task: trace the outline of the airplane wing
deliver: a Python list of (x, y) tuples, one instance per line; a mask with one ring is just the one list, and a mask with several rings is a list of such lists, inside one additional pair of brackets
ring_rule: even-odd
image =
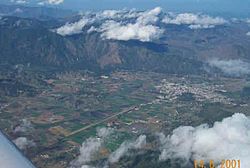
[(0, 130), (0, 168), (35, 168), (35, 167), (20, 151)]

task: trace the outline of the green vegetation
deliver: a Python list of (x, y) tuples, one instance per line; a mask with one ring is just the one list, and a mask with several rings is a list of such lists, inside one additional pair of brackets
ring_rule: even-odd
[[(118, 72), (109, 74), (107, 79), (100, 78), (100, 76), (86, 73), (67, 72), (58, 74), (50, 75), (41, 73), (41, 77), (38, 81), (37, 75), (29, 71), (25, 70), (23, 72), (29, 74), (29, 78), (34, 78), (31, 82), (24, 77), (15, 78), (26, 86), (38, 86), (31, 91), (36, 94), (26, 94), (32, 90), (15, 87), (14, 90), (23, 90), (14, 95), (8, 94), (16, 85), (6, 85), (0, 100), (0, 128), (6, 130), (10, 135), (14, 135), (13, 130), (17, 125), (21, 123), (21, 119), (25, 119), (30, 120), (35, 131), (25, 133), (19, 133), (18, 136), (27, 136), (36, 142), (37, 146), (34, 151), (30, 150), (32, 159), (36, 159), (38, 153), (49, 153), (51, 156), (47, 163), (38, 163), (42, 165), (55, 164), (53, 160), (70, 162), (78, 153), (79, 146), (87, 139), (91, 137), (96, 137), (96, 129), (99, 127), (111, 127), (115, 129), (115, 133), (105, 140), (105, 146), (109, 152), (116, 150), (124, 141), (128, 141), (134, 139), (140, 134), (152, 134), (152, 132), (161, 132), (170, 133), (172, 130), (181, 125), (191, 125), (195, 126), (204, 123), (210, 124), (223, 118), (231, 115), (235, 112), (242, 112), (250, 114), (249, 108), (244, 104), (249, 104), (248, 98), (250, 90), (246, 84), (242, 84), (235, 90), (231, 90), (230, 87), (234, 87), (239, 80), (219, 79), (211, 79), (203, 83), (204, 78), (195, 75), (185, 78), (168, 75), (139, 72), (122, 72)], [(176, 99), (164, 98), (164, 93), (160, 93), (158, 86), (162, 84), (163, 78), (173, 83), (181, 83), (181, 89), (187, 82), (189, 86), (194, 84), (203, 88), (213, 86), (218, 84), (225, 85), (224, 91), (216, 91), (214, 96), (221, 95), (232, 99), (232, 103), (214, 102), (209, 99), (202, 101), (197, 101), (195, 93), (186, 92), (180, 95), (176, 96)], [(124, 158), (121, 162), (125, 164), (143, 166), (143, 161), (136, 157), (130, 163)], [(151, 160), (150, 164), (160, 167), (169, 163), (162, 163), (158, 165), (154, 162), (154, 158), (149, 158)], [(10, 78), (10, 74), (6, 74), (5, 78)], [(148, 153), (144, 156), (142, 152), (143, 157), (149, 157)], [(76, 131), (76, 133), (71, 135), (69, 134)], [(230, 86), (228, 82), (232, 82)]]

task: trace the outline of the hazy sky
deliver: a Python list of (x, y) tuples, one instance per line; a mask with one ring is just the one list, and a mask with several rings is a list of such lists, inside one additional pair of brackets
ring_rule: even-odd
[[(65, 1), (59, 5), (55, 5), (58, 7), (77, 10), (89, 10), (112, 9), (132, 8), (141, 9), (147, 9), (159, 6), (166, 10), (173, 11), (191, 11), (209, 13), (216, 13), (214, 14), (223, 13), (228, 13), (238, 15), (250, 15), (250, 0), (64, 0)], [(34, 4), (40, 1), (48, 1), (52, 2), (59, 1), (63, 1), (63, 0), (0, 0), (0, 2), (17, 1), (29, 1), (29, 4)]]

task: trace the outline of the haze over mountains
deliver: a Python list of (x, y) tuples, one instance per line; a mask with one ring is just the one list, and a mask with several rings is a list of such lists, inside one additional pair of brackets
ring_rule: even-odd
[(2, 5), (4, 4), (0, 5), (0, 15), (17, 16), (17, 17), (28, 18), (33, 18), (41, 20), (46, 20), (56, 18), (63, 18), (75, 14), (75, 12), (69, 10), (65, 10), (56, 8), (47, 8), (42, 6), (38, 7), (31, 7), (19, 5)]
[[(19, 148), (27, 152), (28, 156), (38, 167), (55, 168), (87, 168), (92, 167), (101, 168), (105, 167), (116, 168), (133, 167), (138, 168), (155, 167), (188, 168), (193, 167), (194, 159), (204, 159), (207, 165), (212, 158), (218, 166), (222, 159), (241, 159), (243, 168), (247, 168), (249, 161), (249, 134), (250, 122), (249, 118), (250, 92), (250, 18), (234, 18), (211, 15), (204, 13), (174, 13), (158, 7), (147, 10), (126, 9), (120, 10), (107, 10), (95, 12), (76, 12), (55, 8), (0, 5), (0, 129), (5, 131)], [(37, 2), (57, 3), (63, 0), (38, 0)]]
[[(207, 65), (213, 65), (209, 67), (216, 67), (217, 64), (209, 60), (216, 59), (225, 61), (236, 60), (249, 61), (250, 39), (247, 35), (249, 28), (249, 23), (245, 20), (227, 20), (220, 17), (213, 17), (202, 14), (182, 13), (184, 14), (164, 13), (160, 7), (151, 10), (140, 12), (132, 10), (124, 10), (118, 11), (112, 10), (108, 10), (101, 12), (84, 14), (73, 17), (71, 12), (49, 9), (51, 8), (39, 10), (26, 8), (16, 8), (12, 6), (1, 6), (1, 13), (6, 13), (1, 17), (0, 24), (0, 29), (1, 33), (0, 40), (1, 47), (0, 54), (1, 63), (12, 65), (21, 64), (51, 66), (60, 68), (65, 67), (86, 68), (102, 70), (107, 70), (120, 68), (122, 69), (141, 70), (172, 73), (201, 73), (205, 72)], [(68, 15), (67, 19), (61, 19)], [(46, 18), (43, 13), (47, 14)]]

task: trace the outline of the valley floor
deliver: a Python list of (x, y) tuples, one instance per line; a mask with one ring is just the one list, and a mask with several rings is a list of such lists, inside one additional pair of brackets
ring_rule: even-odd
[[(249, 95), (243, 94), (243, 90), (249, 86), (249, 81), (245, 79), (237, 78), (198, 76), (181, 76), (160, 74), (156, 73), (118, 71), (106, 76), (102, 76), (86, 72), (74, 72), (60, 73), (51, 76), (35, 77), (33, 81), (16, 77), (14, 82), (9, 81), (6, 76), (1, 78), (0, 123), (0, 129), (7, 133), (13, 140), (24, 136), (28, 142), (32, 141), (35, 145), (25, 144), (22, 149), (37, 166), (43, 168), (66, 168), (79, 154), (79, 148), (83, 141), (92, 136), (95, 136), (97, 128), (107, 127), (115, 129), (116, 133), (107, 142), (106, 147), (101, 154), (99, 159), (105, 158), (110, 153), (119, 147), (120, 143), (142, 134), (153, 134), (157, 132), (161, 132), (168, 134), (174, 129), (182, 125), (186, 125), (197, 126), (203, 123), (211, 124), (237, 112), (245, 113), (246, 115), (250, 115), (250, 102)], [(20, 88), (18, 82), (21, 82), (33, 89)], [(149, 151), (154, 149), (147, 146)]]

